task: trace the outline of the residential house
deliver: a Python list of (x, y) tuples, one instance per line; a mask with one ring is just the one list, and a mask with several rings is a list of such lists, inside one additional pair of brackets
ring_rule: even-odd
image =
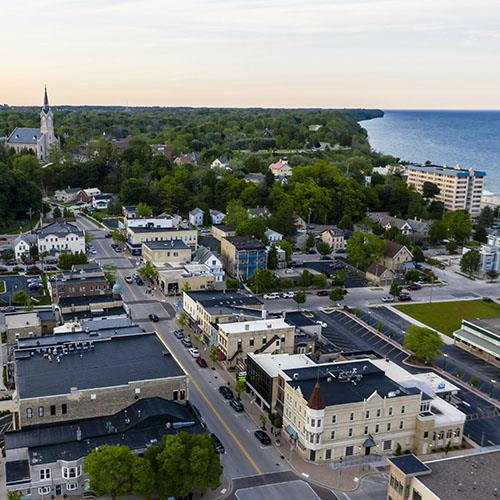
[(113, 200), (113, 195), (109, 193), (100, 193), (102, 194), (97, 194), (92, 196), (92, 206), (94, 209), (101, 210), (107, 210), (109, 206), (109, 205)]
[(259, 241), (252, 237), (246, 236), (235, 236), (222, 239), (221, 244), (221, 255), (227, 271), (229, 274), (239, 279), (245, 280), (252, 277), (258, 269), (265, 269), (267, 266), (267, 248)]
[(77, 227), (76, 225), (65, 222), (55, 222), (44, 227), (37, 232), (37, 243), (39, 255), (45, 252), (52, 254), (67, 253), (85, 253), (85, 232)]
[(230, 170), (229, 161), (226, 157), (220, 157), (212, 161), (211, 166), (210, 164), (211, 169), (223, 169)]
[(480, 252), (481, 258), (481, 269), (485, 274), (489, 271), (495, 271), (500, 273), (500, 227), (495, 227), (487, 236), (487, 243), (481, 246)]
[(210, 209), (209, 212), (211, 220), (211, 223), (214, 225), (222, 224), (223, 221), (225, 217), (224, 213), (217, 210)]
[(271, 171), (276, 179), (282, 182), (286, 182), (288, 178), (292, 176), (292, 169), (288, 162), (288, 158), (282, 158), (276, 162), (269, 165), (268, 169)]
[(218, 324), (250, 320), (261, 318), (265, 318), (265, 313), (263, 304), (257, 297), (235, 290), (216, 290), (200, 291), (186, 290), (183, 294), (183, 310), (186, 314), (188, 324), (194, 331), (202, 334), (209, 340), (211, 344), (216, 344), (218, 332)]
[(142, 245), (142, 255), (144, 260), (150, 262), (156, 266), (161, 267), (167, 265), (185, 264), (191, 261), (192, 248), (183, 241), (172, 239), (167, 241), (145, 241)]
[(99, 188), (88, 188), (84, 189), (81, 189), (77, 194), (75, 198), (76, 201), (81, 203), (90, 204), (92, 201), (93, 196), (101, 194), (101, 192)]
[(24, 258), (31, 258), (31, 248), (37, 244), (37, 235), (33, 233), (21, 233), (14, 241), (14, 252), (16, 260), (20, 261)]
[(175, 158), (173, 163), (177, 166), (181, 166), (189, 164), (194, 165), (198, 165), (199, 159), (199, 154), (195, 152), (191, 152), (193, 153), (182, 153)]
[(375, 262), (376, 263), (371, 263), (368, 267), (365, 275), (367, 280), (368, 281), (378, 286), (390, 286), (393, 281), (395, 276), (393, 271), (387, 268), (382, 264)]
[(461, 445), (466, 415), (437, 395), (419, 379), (398, 365), (385, 359), (357, 359), (350, 361), (318, 364), (314, 366), (281, 370), (278, 376), (278, 396), (283, 412), (283, 427), (288, 438), (295, 442), (295, 450), (301, 457), (311, 462), (330, 462), (342, 458), (345, 462), (369, 455), (392, 455), (398, 446), (423, 454), (445, 447), (448, 441), (454, 446)]
[(150, 146), (154, 152), (162, 155), (166, 157), (170, 160), (172, 159), (172, 148), (170, 145), (164, 144), (154, 144)]
[(430, 222), (415, 218), (413, 219), (408, 219), (404, 220), (399, 218), (390, 216), (388, 212), (373, 212), (368, 214), (368, 217), (376, 224), (380, 225), (384, 230), (388, 230), (392, 228), (396, 228), (404, 235), (409, 237), (413, 241), (422, 241), (427, 239), (430, 226)]
[(345, 243), (344, 232), (340, 229), (336, 227), (334, 227), (323, 230), (320, 236), (320, 240), (329, 245), (332, 249), (332, 251), (341, 251), (345, 249)]
[(123, 206), (122, 208), (122, 212), (125, 219), (127, 220), (131, 219), (135, 219), (137, 216), (136, 211), (137, 207), (135, 206)]
[(207, 265), (195, 263), (189, 263), (178, 267), (170, 266), (158, 270), (158, 276), (157, 281), (163, 293), (167, 295), (178, 295), (182, 293), (186, 290), (191, 290), (195, 291), (211, 289), (215, 286), (216, 278)]
[(265, 237), (266, 235), (267, 240), (270, 244), (274, 244), (279, 242), (283, 240), (283, 234), (280, 233), (271, 229), (267, 229), (265, 232)]
[(494, 498), (498, 496), (498, 465), (500, 461), (500, 450), (493, 448), (481, 448), (469, 453), (464, 453), (457, 456), (448, 456), (422, 461), (413, 454), (407, 454), (389, 458), (389, 480), (386, 500), (404, 500), (408, 499), (417, 500), (464, 500)]
[(81, 188), (79, 187), (72, 188), (68, 186), (66, 189), (58, 190), (55, 191), (54, 197), (57, 201), (65, 203), (76, 201), (77, 195), (81, 192)]
[(193, 263), (203, 264), (209, 267), (210, 271), (214, 275), (216, 283), (223, 283), (225, 274), (222, 263), (218, 256), (212, 251), (208, 248), (200, 245), (191, 258)]
[(222, 323), (218, 325), (218, 334), (217, 343), (219, 350), (223, 353), (227, 366), (234, 366), (239, 360), (241, 368), (244, 368), (246, 357), (248, 353), (269, 353), (273, 354), (286, 353), (293, 354), (294, 350), (294, 338), (295, 328), (291, 326), (282, 318), (274, 319), (260, 319), (252, 321), (240, 321), (232, 323)]
[(386, 249), (382, 262), (386, 267), (394, 272), (402, 272), (405, 268), (405, 264), (412, 261), (413, 255), (407, 247), (396, 242), (388, 240), (386, 240)]
[(250, 208), (248, 209), (248, 213), (249, 217), (253, 218), (258, 217), (267, 218), (271, 216), (271, 214), (268, 208), (266, 207), (259, 207), (259, 206), (255, 208)]
[(204, 211), (199, 208), (195, 208), (189, 212), (189, 221), (191, 225), (195, 227), (202, 226), (203, 224), (204, 215)]

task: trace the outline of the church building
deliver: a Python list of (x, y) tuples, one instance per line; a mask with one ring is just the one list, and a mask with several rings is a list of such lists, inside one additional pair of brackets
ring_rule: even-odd
[(40, 128), (16, 127), (7, 140), (8, 147), (12, 147), (18, 152), (25, 150), (30, 150), (34, 152), (39, 160), (44, 162), (48, 160), (49, 153), (51, 148), (59, 144), (59, 139), (55, 136), (54, 127), (53, 114), (49, 105), (47, 90), (45, 87), (44, 104), (40, 113)]

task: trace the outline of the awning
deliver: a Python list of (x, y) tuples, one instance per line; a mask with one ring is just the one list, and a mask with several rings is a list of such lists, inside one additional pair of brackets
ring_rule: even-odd
[(368, 438), (364, 441), (363, 446), (365, 448), (370, 448), (376, 445), (376, 444), (372, 438)]
[(298, 439), (298, 435), (291, 425), (288, 425), (284, 428), (288, 435), (289, 434), (292, 439)]

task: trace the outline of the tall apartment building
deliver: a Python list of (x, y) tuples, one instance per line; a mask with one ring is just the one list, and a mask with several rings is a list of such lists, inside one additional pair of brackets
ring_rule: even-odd
[(229, 274), (239, 279), (246, 280), (252, 277), (258, 269), (265, 269), (267, 265), (267, 247), (253, 237), (245, 236), (224, 237), (221, 241), (221, 256), (224, 263)]
[(447, 210), (466, 210), (472, 215), (477, 215), (480, 211), (482, 194), (484, 183), (485, 172), (462, 168), (458, 166), (452, 167), (431, 165), (427, 166), (415, 165), (409, 165), (407, 171), (407, 183), (412, 186), (420, 193), (422, 193), (424, 182), (430, 182), (438, 186), (440, 192), (436, 199), (443, 202)]

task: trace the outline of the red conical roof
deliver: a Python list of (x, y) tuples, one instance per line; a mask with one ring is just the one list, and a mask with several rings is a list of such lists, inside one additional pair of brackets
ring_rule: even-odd
[(307, 404), (308, 407), (315, 410), (323, 410), (326, 406), (325, 401), (318, 381), (316, 383), (312, 391)]

